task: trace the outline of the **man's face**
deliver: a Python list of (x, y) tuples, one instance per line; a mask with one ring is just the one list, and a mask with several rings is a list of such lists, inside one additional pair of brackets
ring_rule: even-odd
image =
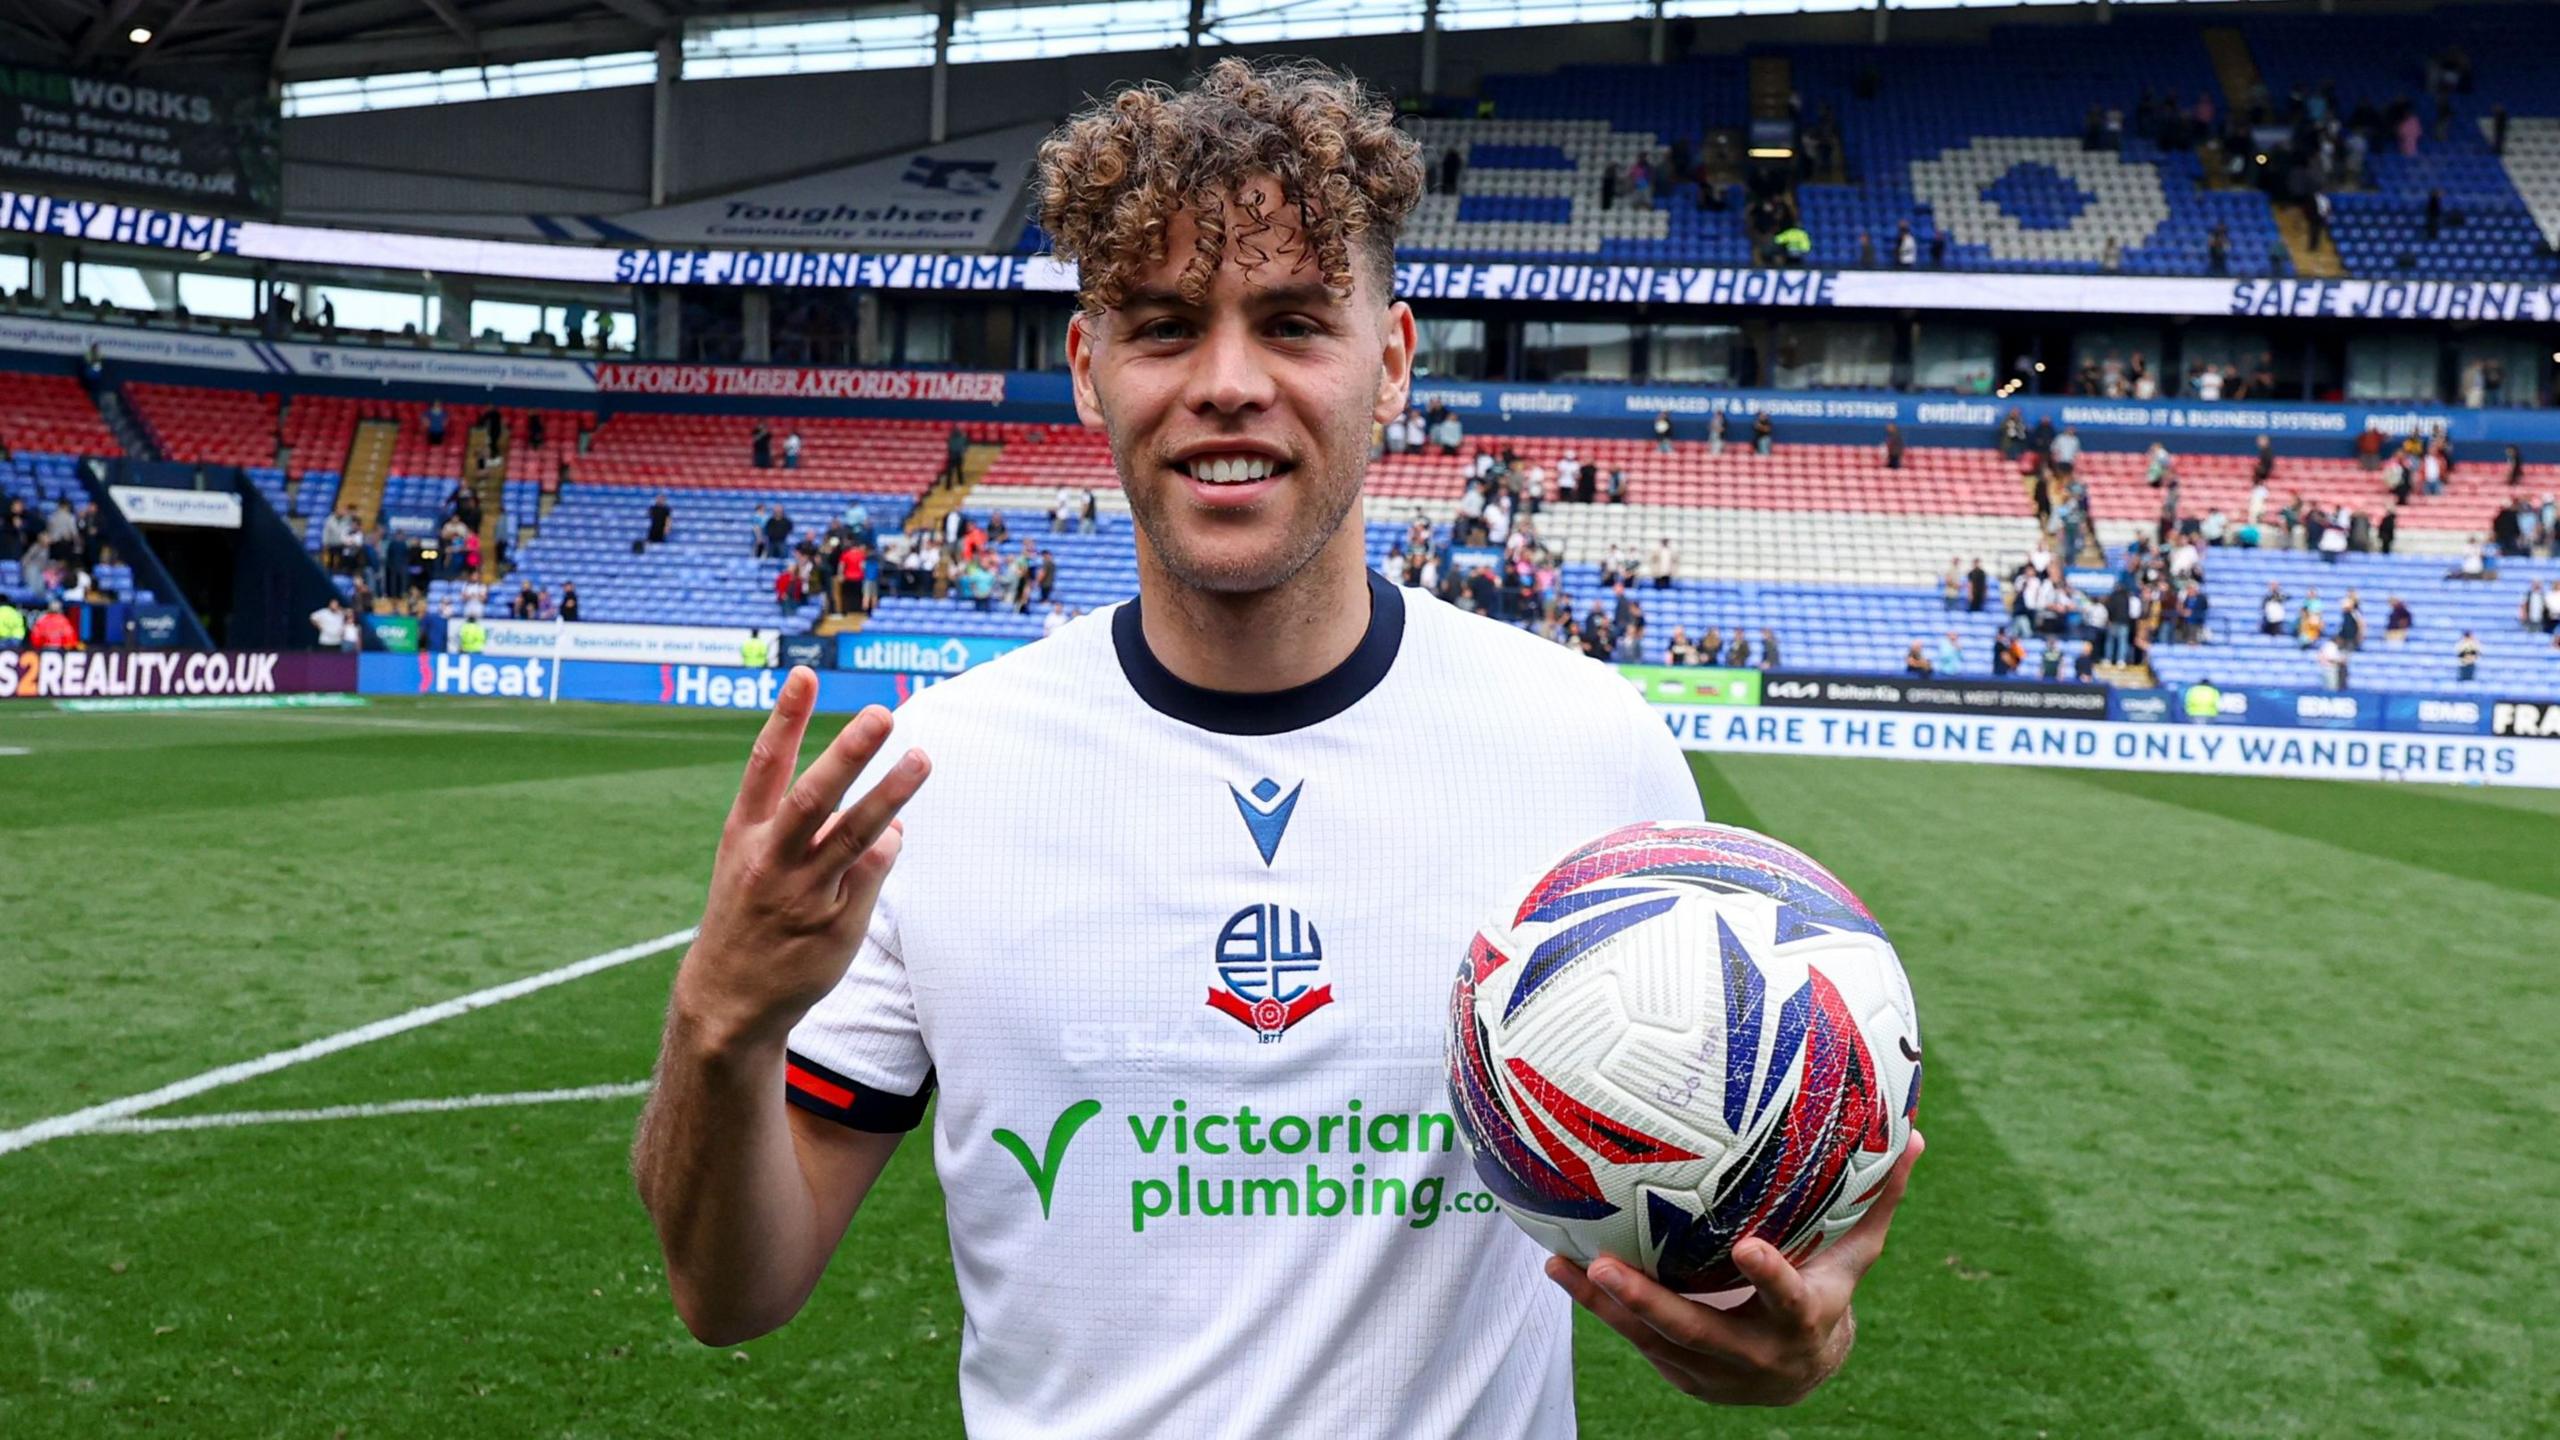
[(1372, 424), (1398, 416), (1405, 403), (1415, 333), (1410, 311), (1379, 292), (1366, 264), (1354, 263), (1355, 287), (1347, 297), (1328, 291), (1307, 250), (1298, 213), (1282, 203), (1277, 185), (1263, 177), (1247, 185), (1266, 219), (1247, 242), (1259, 261), (1249, 270), (1239, 262), (1237, 236), (1256, 230), (1245, 206), (1228, 204), (1230, 249), (1201, 305), (1182, 300), (1175, 288), (1198, 232), (1187, 213), (1171, 220), (1165, 263), (1141, 279), (1122, 306), (1100, 315), (1079, 314), (1069, 333), (1069, 356), (1081, 418), (1106, 430), (1144, 544), (1179, 584), (1203, 591), (1244, 595), (1276, 588), (1305, 568), (1335, 535), (1359, 498)]

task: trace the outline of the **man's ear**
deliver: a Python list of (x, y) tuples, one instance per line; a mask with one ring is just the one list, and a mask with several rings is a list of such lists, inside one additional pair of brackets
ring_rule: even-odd
[(1410, 391), (1418, 330), (1409, 304), (1399, 300), (1388, 304), (1382, 326), (1381, 379), (1372, 414), (1374, 421), (1383, 424), (1400, 417), (1405, 410)]
[(1094, 339), (1090, 328), (1093, 322), (1090, 313), (1080, 309), (1071, 317), (1066, 344), (1073, 394), (1080, 421), (1088, 428), (1105, 429), (1105, 420), (1093, 379)]

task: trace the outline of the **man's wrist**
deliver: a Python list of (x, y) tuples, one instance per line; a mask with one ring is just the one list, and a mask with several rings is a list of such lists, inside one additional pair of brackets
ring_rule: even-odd
[(779, 1017), (739, 1003), (735, 998), (693, 980), (690, 964), (680, 971), (671, 999), (668, 1048), (682, 1050), (698, 1063), (721, 1068), (771, 1065), (781, 1061), (794, 1018)]

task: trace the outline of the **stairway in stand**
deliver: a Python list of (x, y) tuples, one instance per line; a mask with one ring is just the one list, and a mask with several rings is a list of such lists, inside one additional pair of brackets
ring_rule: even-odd
[(368, 419), (357, 424), (343, 465), (338, 498), (339, 509), (352, 508), (369, 522), (380, 513), (398, 436), (398, 422), (386, 419)]
[(137, 460), (158, 461), (167, 458), (154, 435), (125, 397), (120, 384), (108, 384), (98, 389), (94, 396), (102, 418), (123, 448), (127, 457)]
[(964, 507), (967, 496), (1003, 451), (999, 445), (972, 444), (963, 459), (961, 480), (957, 486), (929, 489), (903, 520), (901, 528), (910, 531), (935, 530), (950, 511)]
[(478, 578), (493, 582), (503, 574), (499, 558), (499, 539), (505, 533), (504, 492), (506, 473), (506, 456), (503, 446), (494, 446), (488, 431), (476, 425), (468, 429), (463, 478), (480, 501), (482, 518), (479, 535), (483, 555)]

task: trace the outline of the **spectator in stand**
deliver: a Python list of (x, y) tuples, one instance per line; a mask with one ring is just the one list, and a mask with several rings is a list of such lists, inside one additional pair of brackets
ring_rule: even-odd
[(771, 469), (773, 464), (773, 449), (771, 432), (766, 423), (759, 419), (751, 434), (751, 466), (758, 469)]
[(2405, 643), (2414, 625), (2414, 618), (2412, 612), (2400, 596), (2391, 596), (2385, 632), (2386, 643), (2396, 646)]
[(1752, 443), (1755, 455), (1765, 457), (1771, 455), (1775, 430), (1770, 415), (1764, 410), (1757, 413), (1753, 424)]
[(2285, 616), (2287, 601), (2279, 583), (2271, 581), (2261, 603), (2261, 635), (2269, 637), (2281, 636), (2286, 630)]
[(511, 606), (511, 617), (518, 620), (530, 620), (540, 618), (544, 603), (542, 593), (529, 578), (521, 583)]
[(1665, 536), (1654, 542), (1654, 552), (1644, 557), (1644, 575), (1654, 583), (1654, 589), (1672, 589), (1672, 577), (1679, 575), (1679, 552), (1672, 549), (1672, 538)]
[(2047, 681), (2059, 681), (2065, 660), (2065, 655), (2059, 639), (2052, 635), (2046, 635), (2040, 655), (2041, 678)]
[(1444, 405), (1434, 405), (1429, 428), (1429, 435), (1432, 443), (1439, 446), (1444, 456), (1455, 456), (1462, 446), (1464, 433), (1462, 424), (1455, 412)]
[(946, 436), (946, 463), (934, 482), (937, 487), (959, 484), (965, 476), (964, 464), (969, 444), (965, 429), (955, 424)]
[(445, 441), (448, 423), (447, 415), (442, 400), (438, 398), (431, 401), (425, 413), (425, 424), (427, 443), (432, 446), (441, 446)]
[(37, 618), (28, 635), (28, 647), (35, 650), (76, 650), (81, 648), (77, 627), (65, 612), (61, 600), (47, 601), (45, 613)]
[(661, 493), (648, 508), (645, 542), (650, 545), (664, 544), (670, 539), (672, 525), (672, 507), (667, 495)]
[(2510, 444), (2506, 447), (2505, 456), (2507, 462), (2506, 477), (2506, 484), (2511, 488), (2519, 486), (2523, 477), (2524, 463), (2518, 446)]
[(795, 426), (785, 436), (783, 451), (784, 468), (794, 470), (800, 469), (803, 452), (803, 439)]
[(1966, 585), (1961, 558), (1954, 558), (1940, 583), (1942, 609), (1949, 612), (1955, 611), (1963, 599)]
[(1902, 469), (1906, 452), (1904, 438), (1897, 423), (1889, 422), (1885, 428), (1883, 451), (1883, 465), (1890, 470)]
[(546, 437), (546, 424), (543, 412), (537, 410), (530, 413), (526, 423), (526, 442), (529, 449), (538, 450), (544, 448)]
[(1976, 557), (1965, 577), (1967, 590), (1966, 610), (1970, 613), (1981, 613), (1986, 607), (1989, 594), (1989, 576), (1980, 558)]
[(2379, 430), (2368, 424), (2358, 435), (2354, 443), (2354, 454), (2360, 466), (2369, 471), (2381, 469), (2385, 438)]
[(2216, 222), (2209, 231), (2207, 246), (2207, 270), (2209, 274), (2219, 276), (2229, 274), (2230, 237), (2227, 227), (2223, 222)]
[(1096, 533), (1098, 528), (1098, 500), (1095, 492), (1088, 488), (1083, 491), (1083, 508), (1081, 522), (1081, 533), (1090, 535)]
[(1724, 664), (1729, 668), (1749, 668), (1752, 664), (1749, 639), (1738, 625), (1726, 644)]
[(2015, 463), (2027, 447), (2028, 428), (2018, 407), (2011, 407), (2000, 423), (1995, 433), (1995, 446), (2004, 462)]
[(1952, 675), (1960, 671), (1962, 662), (1960, 641), (1956, 632), (1948, 631), (1943, 634), (1932, 658), (1932, 670), (1935, 674)]
[(1034, 581), (1039, 601), (1050, 604), (1056, 581), (1056, 556), (1054, 551), (1039, 551), (1034, 573)]
[(1910, 269), (1917, 265), (1919, 254), (1919, 244), (1910, 220), (1898, 221), (1896, 235), (1893, 244), (1894, 263), (1897, 268)]
[(793, 522), (784, 506), (776, 504), (765, 514), (762, 524), (762, 544), (758, 552), (761, 557), (788, 558)]
[(1666, 648), (1666, 662), (1673, 666), (1694, 666), (1700, 664), (1697, 646), (1688, 635), (1685, 627), (1676, 626)]
[(580, 604), (574, 581), (564, 581), (558, 607), (558, 618), (565, 622), (577, 622), (580, 618)]
[(2052, 443), (2050, 457), (2054, 468), (2065, 476), (2073, 475), (2082, 447), (2082, 443), (2076, 433), (2076, 427), (2065, 427)]
[(309, 622), (315, 631), (318, 647), (323, 650), (336, 651), (345, 649), (349, 616), (341, 600), (334, 594), (323, 607), (311, 613)]
[(472, 620), (484, 619), (486, 614), (488, 589), (487, 584), (475, 577), (464, 580), (460, 588), (462, 611), (465, 619)]
[(1995, 677), (2013, 676), (2024, 664), (2023, 646), (2015, 634), (2005, 629), (1997, 633), (1993, 646), (1992, 670)]
[(460, 574), (464, 567), (464, 540), (471, 533), (465, 529), (458, 517), (448, 517), (438, 531), (438, 568), (443, 577), (449, 578)]
[(2470, 682), (2475, 679), (2480, 652), (2480, 647), (2472, 631), (2465, 629), (2456, 645), (2457, 681)]
[[(1607, 499), (1610, 504), (1625, 504), (1627, 491), (1627, 478), (1623, 468), (1613, 466), (1607, 476)], [(1597, 467), (1587, 462), (1580, 469), (1580, 473), (1587, 478)]]
[(2092, 683), (2095, 679), (2095, 644), (2089, 640), (2080, 640), (2072, 648), (2073, 678), (2080, 683)]
[(1761, 632), (1761, 651), (1758, 662), (1760, 668), (1766, 670), (1780, 668), (1780, 651), (1777, 637), (1773, 628), (1763, 628)]
[[(1659, 453), (1668, 454), (1673, 450), (1673, 425), (1667, 410), (1658, 410), (1651, 423), (1651, 430)], [(1721, 424), (1712, 427), (1711, 440), (1715, 442), (1715, 448), (1720, 449)]]
[(1932, 673), (1930, 660), (1925, 640), (1914, 639), (1907, 649), (1903, 667), (1907, 675), (1917, 678), (1926, 678)]

